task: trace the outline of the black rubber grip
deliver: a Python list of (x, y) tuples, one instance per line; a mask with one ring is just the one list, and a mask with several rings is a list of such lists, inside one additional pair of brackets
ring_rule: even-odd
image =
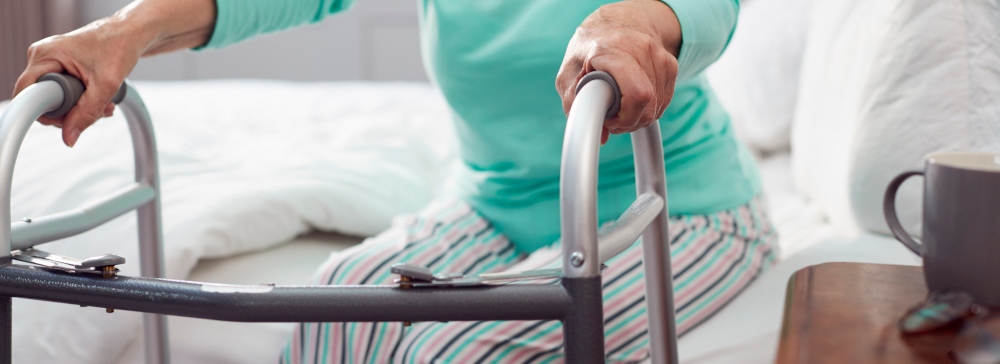
[[(66, 115), (76, 104), (86, 89), (82, 81), (72, 75), (64, 73), (47, 73), (40, 77), (36, 82), (49, 81), (53, 81), (60, 85), (63, 91), (64, 97), (62, 104), (56, 109), (43, 115), (50, 118), (57, 118)], [(127, 85), (123, 82), (111, 101), (116, 104), (120, 103), (125, 97), (127, 90)]]
[(609, 73), (602, 71), (593, 71), (583, 76), (577, 85), (576, 92), (578, 93), (586, 83), (595, 80), (603, 80), (610, 84), (615, 94), (612, 105), (609, 108), (604, 119), (611, 119), (619, 112), (621, 105), (621, 93), (616, 81)]

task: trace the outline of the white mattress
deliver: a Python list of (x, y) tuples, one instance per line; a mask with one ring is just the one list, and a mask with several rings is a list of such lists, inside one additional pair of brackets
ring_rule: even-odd
[[(777, 346), (787, 279), (798, 269), (823, 262), (842, 261), (918, 265), (920, 260), (889, 237), (870, 235), (855, 237), (836, 236), (832, 229), (815, 208), (797, 194), (792, 187), (788, 154), (778, 154), (762, 161), (761, 168), (772, 216), (781, 237), (781, 261), (762, 276), (723, 310), (680, 340), (680, 357), (684, 363), (772, 363)], [(258, 324), (234, 323), (172, 317), (170, 321), (171, 353), (176, 363), (272, 363), (290, 335), (293, 324)], [(307, 284), (313, 271), (330, 253), (359, 242), (360, 238), (331, 234), (313, 233), (272, 249), (219, 260), (202, 260), (188, 279), (238, 284), (268, 283), (287, 284)], [(118, 363), (142, 363), (141, 338), (136, 337)]]

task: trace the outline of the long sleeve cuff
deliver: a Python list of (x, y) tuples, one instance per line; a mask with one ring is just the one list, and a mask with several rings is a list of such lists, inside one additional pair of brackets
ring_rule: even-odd
[(330, 14), (345, 10), (353, 4), (355, 0), (216, 0), (216, 20), (213, 33), (208, 43), (195, 49), (217, 49), (260, 35), (310, 23), (318, 22)]
[(670, 6), (679, 20), (682, 34), (682, 42), (678, 59), (679, 66), (678, 81), (686, 80), (698, 74), (719, 58), (731, 38), (736, 25), (739, 4), (737, 0), (661, 0)]

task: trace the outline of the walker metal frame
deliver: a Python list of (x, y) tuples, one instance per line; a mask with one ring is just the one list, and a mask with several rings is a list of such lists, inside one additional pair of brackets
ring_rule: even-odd
[[(379, 322), (517, 320), (559, 320), (563, 322), (565, 360), (569, 363), (603, 363), (605, 356), (600, 268), (604, 260), (626, 249), (641, 235), (652, 363), (677, 363), (664, 162), (658, 123), (632, 133), (638, 200), (613, 228), (599, 232), (596, 209), (599, 141), (605, 117), (616, 115), (621, 96), (611, 75), (596, 71), (582, 78), (568, 121), (563, 148), (560, 187), (561, 224), (563, 264), (561, 284), (483, 285), (468, 287), (378, 285), (362, 286), (308, 286), (232, 285), (164, 279), (163, 244), (156, 145), (149, 113), (135, 88), (126, 80), (115, 100), (124, 113), (131, 132), (135, 162), (135, 181), (117, 192), (77, 209), (0, 226), (0, 362), (11, 363), (11, 297), (143, 312), (146, 363), (169, 363), (166, 315), (241, 322)], [(12, 253), (86, 231), (134, 209), (138, 214), (141, 277), (77, 274), (12, 263)], [(13, 172), (17, 154), (28, 129), (42, 114), (72, 109), (84, 88), (73, 76), (48, 74), (21, 92), (0, 117), (0, 200), (0, 221), (11, 221), (10, 200)]]

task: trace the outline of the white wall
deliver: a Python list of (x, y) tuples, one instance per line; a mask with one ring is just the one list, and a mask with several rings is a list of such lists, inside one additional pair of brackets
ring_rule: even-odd
[[(348, 12), (329, 17), (319, 24), (260, 37), (217, 51), (181, 52), (142, 59), (129, 78), (170, 80), (219, 78), (258, 78), (300, 80), (389, 80), (426, 81), (419, 50), (417, 7), (417, 0), (383, 0), (367, 1), (361, 0)], [(129, 3), (129, 0), (78, 0), (81, 25), (108, 15)]]

